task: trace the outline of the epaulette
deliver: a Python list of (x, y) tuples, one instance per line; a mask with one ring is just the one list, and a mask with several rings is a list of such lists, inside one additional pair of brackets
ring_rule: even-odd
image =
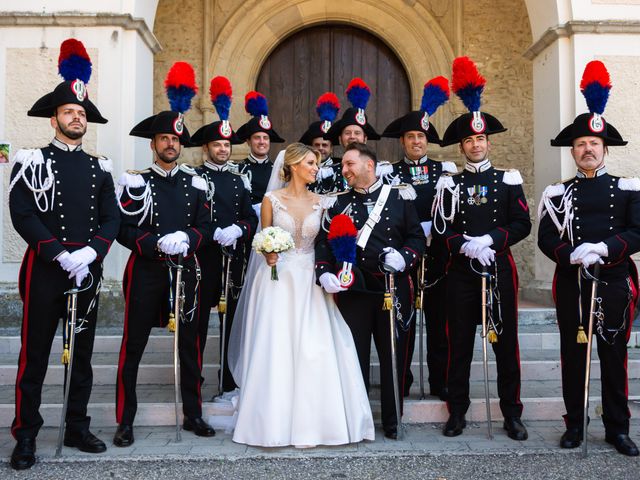
[(136, 188), (140, 188), (145, 186), (146, 182), (142, 174), (150, 172), (149, 168), (144, 170), (128, 170), (124, 172), (118, 180), (118, 184), (123, 187)]
[(566, 188), (564, 183), (555, 183), (546, 187), (543, 191), (542, 198), (552, 198), (558, 196), (564, 195)]
[(520, 185), (524, 182), (520, 173), (517, 169), (495, 169), (503, 172), (503, 183), (510, 185)]
[(328, 209), (333, 207), (337, 201), (339, 196), (350, 192), (350, 190), (341, 191), (331, 192), (322, 195), (319, 203), (322, 209), (328, 210)]
[(405, 183), (398, 184), (392, 185), (392, 188), (397, 189), (401, 198), (405, 200), (414, 200), (418, 197), (413, 186)]
[(187, 164), (184, 163), (179, 165), (179, 169), (184, 172), (192, 176), (197, 175), (195, 168)]
[(110, 159), (104, 156), (92, 156), (92, 158), (96, 158), (98, 162), (100, 167), (104, 172), (111, 173), (113, 170), (113, 161)]
[(447, 173), (451, 173), (454, 174), (459, 172), (455, 163), (450, 161), (442, 161), (441, 163), (442, 171)]
[(233, 174), (240, 177), (242, 181), (245, 188), (250, 192), (251, 192), (251, 185), (250, 180), (248, 175), (237, 170), (231, 169), (227, 170)]
[(31, 163), (35, 165), (44, 164), (44, 158), (42, 154), (42, 150), (39, 148), (35, 148), (33, 149), (19, 149), (14, 156), (13, 161), (20, 164)]
[(208, 188), (206, 180), (198, 175), (198, 174), (194, 167), (184, 163), (179, 165), (179, 170), (191, 176), (192, 176), (192, 186), (195, 188), (206, 192)]
[(640, 178), (636, 177), (620, 177), (618, 181), (618, 187), (620, 190), (631, 191), (640, 191)]
[(461, 173), (461, 172), (453, 174), (447, 173), (442, 173), (436, 184), (436, 190), (440, 190), (447, 187), (450, 188), (455, 188), (455, 183), (452, 177)]
[(390, 162), (386, 161), (381, 161), (376, 164), (376, 173), (375, 171), (376, 176), (380, 178), (380, 177), (388, 175), (392, 173), (393, 173), (393, 166)]

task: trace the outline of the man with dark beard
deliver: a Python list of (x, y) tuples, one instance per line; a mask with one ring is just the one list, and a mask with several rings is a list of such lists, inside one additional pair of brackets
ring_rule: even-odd
[(125, 172), (119, 182), (119, 205), (122, 212), (122, 224), (117, 241), (131, 250), (123, 281), (125, 300), (124, 330), (117, 375), (116, 404), (117, 429), (113, 441), (116, 446), (125, 447), (134, 443), (133, 424), (137, 408), (136, 385), (138, 367), (152, 327), (166, 325), (169, 321), (172, 294), (175, 290), (175, 278), (169, 264), (176, 261), (176, 255), (183, 255), (184, 317), (174, 319), (179, 323), (180, 383), (184, 417), (183, 427), (199, 436), (212, 436), (216, 433), (202, 418), (201, 395), (201, 379), (202, 359), (198, 345), (198, 278), (200, 274), (196, 251), (211, 240), (213, 233), (209, 212), (212, 207), (205, 198), (206, 184), (191, 167), (176, 164), (183, 146), (189, 144), (189, 133), (184, 123), (184, 115), (197, 88), (192, 67), (184, 62), (178, 62), (170, 70), (165, 84), (173, 111), (163, 111), (144, 120), (132, 129), (131, 135), (149, 139), (154, 161), (150, 169)]
[(95, 105), (89, 100), (86, 87), (91, 71), (91, 63), (83, 45), (74, 38), (62, 43), (58, 68), (65, 81), (35, 103), (27, 115), (48, 118), (56, 135), (47, 148), (17, 151), (11, 177), (9, 201), (11, 217), (14, 227), (28, 245), (20, 272), (19, 287), (24, 304), (15, 403), (16, 412), (11, 431), (17, 443), (11, 457), (11, 466), (15, 469), (28, 469), (35, 463), (36, 437), (43, 423), (39, 410), (42, 387), (48, 364), (51, 347), (60, 318), (68, 323), (67, 292), (74, 286), (83, 286), (77, 298), (77, 313), (80, 330), (75, 337), (74, 360), (71, 375), (64, 444), (88, 453), (100, 453), (106, 450), (106, 445), (89, 431), (90, 419), (86, 411), (92, 388), (91, 361), (97, 316), (98, 290), (102, 273), (102, 262), (117, 234), (120, 221), (115, 199), (110, 160), (90, 155), (83, 150), (82, 140), (87, 128), (87, 122), (106, 123)]

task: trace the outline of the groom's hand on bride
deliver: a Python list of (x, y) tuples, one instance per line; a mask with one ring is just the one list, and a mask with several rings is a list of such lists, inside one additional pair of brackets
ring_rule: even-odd
[(325, 272), (319, 277), (319, 281), (322, 287), (326, 292), (330, 294), (334, 294), (340, 292), (348, 290), (342, 286), (337, 276), (329, 272)]
[(272, 267), (275, 266), (279, 258), (277, 253), (263, 253), (266, 262), (268, 266)]

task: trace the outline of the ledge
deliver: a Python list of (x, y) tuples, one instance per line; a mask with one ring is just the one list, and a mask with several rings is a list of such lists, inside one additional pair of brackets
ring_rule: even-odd
[(144, 20), (140, 18), (134, 18), (129, 14), (99, 13), (85, 13), (67, 12), (52, 14), (41, 14), (29, 12), (0, 12), (0, 27), (8, 27), (13, 26), (22, 27), (118, 27), (127, 30), (135, 30), (154, 54), (159, 53), (163, 48)]
[(546, 30), (544, 34), (523, 53), (523, 56), (529, 60), (534, 60), (541, 52), (560, 38), (565, 38), (570, 37), (576, 34), (640, 34), (640, 21), (635, 20), (631, 21), (617, 20), (600, 20), (596, 21), (570, 21), (561, 25), (557, 25)]

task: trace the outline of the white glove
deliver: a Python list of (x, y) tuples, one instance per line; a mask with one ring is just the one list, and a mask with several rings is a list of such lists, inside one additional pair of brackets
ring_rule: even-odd
[[(234, 224), (222, 229), (216, 229), (217, 239), (215, 234), (213, 239), (221, 245), (226, 247), (236, 243), (236, 240), (241, 237), (243, 232), (241, 228)], [(220, 232), (217, 231), (220, 230)]]
[(581, 244), (574, 249), (570, 256), (570, 260), (572, 264), (577, 264), (582, 263), (582, 259), (586, 257), (587, 254), (594, 253), (601, 257), (608, 256), (608, 247), (604, 242), (600, 242), (596, 244), (592, 243), (585, 243)]
[(177, 231), (172, 233), (164, 235), (158, 242), (158, 248), (164, 253), (168, 255), (175, 255), (179, 253), (183, 253), (184, 247), (182, 244), (186, 244), (187, 250), (189, 245), (189, 239), (186, 233), (182, 231)]
[(333, 176), (333, 169), (330, 167), (320, 167), (316, 175), (316, 181), (320, 181), (324, 179), (329, 178)]
[(256, 214), (259, 220), (261, 217), (261, 203), (255, 203), (257, 204), (253, 204), (252, 207), (256, 213)]
[(321, 285), (327, 293), (332, 294), (348, 290), (342, 286), (337, 276), (329, 272), (325, 272), (319, 277), (319, 281)]
[(495, 251), (489, 247), (485, 247), (475, 258), (478, 260), (481, 265), (489, 267), (495, 259)]
[(406, 267), (406, 263), (403, 257), (398, 251), (391, 247), (387, 247), (382, 250), (386, 253), (384, 259), (384, 263), (399, 272), (403, 271)]
[(586, 268), (596, 263), (604, 264), (604, 262), (601, 258), (599, 254), (592, 252), (590, 252), (580, 257), (573, 258), (573, 253), (570, 257), (570, 263), (578, 265), (581, 264)]
[(75, 283), (77, 287), (80, 287), (87, 276), (89, 274), (89, 270), (88, 266), (80, 269), (79, 269), (75, 275)]
[(64, 251), (58, 255), (55, 259), (60, 265), (64, 270), (68, 272), (72, 270), (74, 266), (77, 266), (77, 262), (74, 262), (73, 259), (68, 251)]
[(431, 235), (432, 221), (425, 221), (420, 224), (423, 230), (425, 237), (429, 238)]
[(477, 258), (480, 253), (485, 247), (490, 247), (493, 243), (493, 239), (487, 234), (477, 237), (472, 237), (467, 235), (463, 235), (465, 240), (469, 241), (463, 245), (462, 250), (465, 255), (470, 258)]
[(80, 270), (89, 266), (97, 257), (97, 252), (92, 248), (88, 246), (87, 246), (75, 251), (70, 254), (70, 261), (74, 264), (73, 268), (69, 271), (70, 275), (69, 278), (71, 278), (77, 274)]

